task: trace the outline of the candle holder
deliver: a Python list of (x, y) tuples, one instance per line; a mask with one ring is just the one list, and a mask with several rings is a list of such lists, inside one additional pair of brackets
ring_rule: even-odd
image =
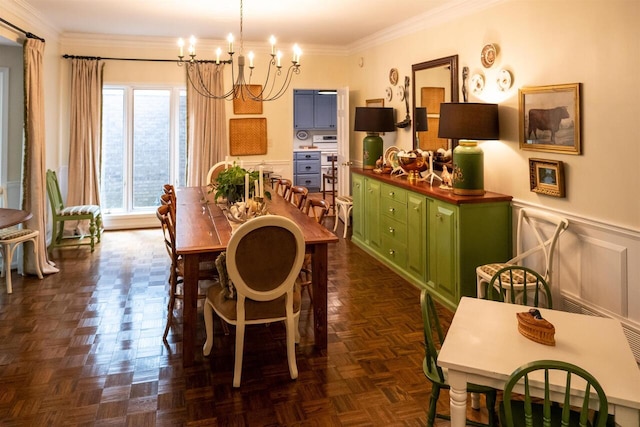
[(251, 199), (247, 202), (241, 201), (226, 205), (223, 205), (222, 208), (227, 218), (231, 221), (239, 223), (243, 223), (256, 217), (268, 214), (266, 199), (260, 197)]

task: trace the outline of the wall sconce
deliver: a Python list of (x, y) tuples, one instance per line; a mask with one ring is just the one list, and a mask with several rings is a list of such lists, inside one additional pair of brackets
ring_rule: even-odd
[(460, 139), (458, 146), (453, 151), (453, 193), (459, 195), (484, 195), (484, 166), (483, 151), (477, 144), (477, 140), (499, 140), (498, 104), (472, 103), (442, 103), (440, 111), (439, 138)]
[(354, 129), (354, 131), (362, 131), (367, 132), (367, 136), (363, 140), (363, 169), (375, 169), (375, 162), (383, 155), (383, 141), (379, 134), (381, 132), (391, 132), (395, 131), (394, 112), (393, 108), (373, 107), (356, 107)]

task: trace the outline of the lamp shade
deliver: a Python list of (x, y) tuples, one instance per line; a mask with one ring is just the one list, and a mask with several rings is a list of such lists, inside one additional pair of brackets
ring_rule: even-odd
[(428, 131), (427, 114), (427, 109), (424, 107), (416, 107), (415, 110), (414, 115), (415, 131), (417, 132), (424, 131)]
[(475, 140), (495, 140), (499, 138), (499, 129), (498, 108), (498, 104), (474, 103), (442, 103), (440, 107), (440, 120), (438, 138), (460, 139)]
[(376, 132), (391, 132), (395, 131), (394, 108), (372, 107), (356, 107), (354, 129), (355, 131)]

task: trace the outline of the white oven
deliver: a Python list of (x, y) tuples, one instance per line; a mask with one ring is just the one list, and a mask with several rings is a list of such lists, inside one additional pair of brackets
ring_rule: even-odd
[(313, 135), (313, 145), (321, 152), (321, 170), (323, 174), (331, 174), (332, 158), (333, 160), (334, 168), (337, 168), (337, 135)]

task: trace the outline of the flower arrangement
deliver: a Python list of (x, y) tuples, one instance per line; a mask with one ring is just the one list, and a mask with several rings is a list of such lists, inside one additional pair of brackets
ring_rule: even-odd
[[(225, 198), (230, 205), (244, 199), (247, 193), (251, 199), (258, 197), (260, 192), (256, 190), (256, 183), (263, 182), (258, 171), (249, 171), (234, 163), (233, 165), (221, 171), (215, 180), (215, 184), (210, 187), (210, 192), (215, 191), (215, 196), (216, 200), (220, 198)], [(270, 200), (272, 195), (267, 191), (263, 191), (265, 197)], [(247, 181), (249, 186), (248, 193), (245, 189)]]

